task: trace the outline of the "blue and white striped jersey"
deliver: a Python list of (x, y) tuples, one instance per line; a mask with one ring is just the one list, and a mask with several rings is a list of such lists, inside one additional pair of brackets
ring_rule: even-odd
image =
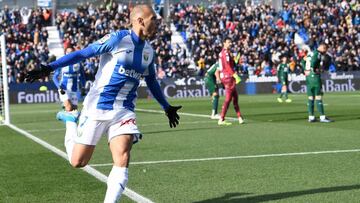
[(83, 110), (90, 116), (98, 120), (109, 120), (115, 117), (123, 109), (134, 111), (137, 95), (137, 89), (139, 85), (141, 77), (144, 76), (147, 85), (153, 95), (165, 110), (169, 105), (166, 100), (155, 77), (154, 60), (154, 51), (149, 43), (139, 38), (133, 31), (127, 30), (122, 30), (106, 35), (101, 39), (82, 50), (71, 53), (48, 65), (53, 69), (76, 63), (87, 58), (100, 55), (100, 64), (96, 75), (95, 80), (86, 97), (83, 104)]
[(153, 64), (154, 56), (154, 51), (148, 42), (142, 40), (130, 31), (120, 31), (107, 35), (89, 46), (97, 53), (103, 53), (100, 58), (100, 64), (95, 79), (94, 83), (89, 92), (84, 102), (84, 107), (90, 114), (90, 111), (96, 111), (97, 116), (104, 115), (104, 119), (113, 117), (116, 111), (112, 112), (112, 110), (118, 110), (124, 108), (134, 111), (137, 94), (137, 90), (140, 80), (143, 75), (148, 75), (150, 72), (154, 74), (154, 68)]
[(79, 90), (79, 81), (84, 88), (85, 84), (85, 77), (83, 68), (80, 63), (70, 65), (61, 69), (56, 69), (53, 76), (53, 81), (59, 90), (60, 88), (67, 91), (76, 92)]

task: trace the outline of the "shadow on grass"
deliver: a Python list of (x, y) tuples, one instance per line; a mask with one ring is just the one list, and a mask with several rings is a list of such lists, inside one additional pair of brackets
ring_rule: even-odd
[(280, 200), (299, 196), (317, 194), (322, 193), (337, 192), (342, 191), (355, 190), (360, 189), (360, 184), (343, 186), (332, 187), (320, 188), (305, 190), (289, 192), (278, 193), (261, 195), (246, 197), (240, 197), (248, 194), (250, 193), (226, 193), (224, 196), (211, 199), (204, 200), (195, 202), (193, 203), (219, 203), (223, 202), (230, 203), (256, 203), (272, 201), (276, 200)]

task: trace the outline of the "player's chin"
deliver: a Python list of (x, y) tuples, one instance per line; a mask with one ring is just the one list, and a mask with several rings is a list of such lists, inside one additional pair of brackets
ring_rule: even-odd
[(148, 41), (149, 40), (153, 40), (155, 38), (156, 34), (156, 33), (154, 30), (153, 32), (149, 32), (147, 36)]

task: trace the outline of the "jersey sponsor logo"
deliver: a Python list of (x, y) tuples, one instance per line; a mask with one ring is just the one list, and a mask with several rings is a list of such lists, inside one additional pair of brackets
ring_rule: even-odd
[(108, 40), (109, 40), (111, 36), (109, 35), (111, 34), (107, 34), (99, 40), (98, 41), (99, 44), (103, 44), (104, 43)]
[(140, 80), (142, 75), (142, 74), (137, 72), (133, 69), (130, 70), (126, 69), (122, 66), (120, 66), (118, 73), (119, 71), (119, 73), (130, 77), (133, 78)]

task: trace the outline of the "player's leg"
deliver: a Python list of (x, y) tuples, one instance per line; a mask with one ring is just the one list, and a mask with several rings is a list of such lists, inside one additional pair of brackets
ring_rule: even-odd
[(211, 96), (212, 102), (212, 108), (211, 119), (219, 119), (218, 112), (218, 99), (219, 101), (218, 89), (214, 80), (207, 78), (205, 78), (205, 85), (207, 88)]
[(212, 96), (212, 113), (211, 118), (214, 119), (219, 119), (218, 110), (219, 96), (217, 88), (213, 93)]
[(281, 103), (283, 102), (282, 98), (284, 95), (284, 81), (283, 77), (279, 77), (279, 79), (278, 79), (280, 82), (282, 86), (281, 87), (281, 91), (279, 97), (277, 99), (278, 102)]
[(230, 80), (226, 80), (226, 78), (223, 82), (225, 89), (225, 100), (222, 106), (222, 109), (220, 118), (218, 124), (221, 125), (229, 125), (230, 123), (225, 122), (225, 117), (230, 103), (232, 98), (232, 89), (234, 85), (232, 84), (235, 83)]
[(88, 163), (90, 160), (95, 149), (95, 145), (94, 145), (75, 144), (74, 143), (73, 149), (71, 153), (71, 159), (70, 163), (73, 167), (78, 168), (85, 167)]
[(232, 95), (233, 101), (233, 105), (238, 118), (240, 124), (243, 124), (244, 122), (243, 117), (242, 117), (238, 102), (238, 91), (237, 93), (236, 86), (233, 90)]
[(72, 111), (74, 109), (72, 104), (71, 103), (69, 99), (63, 101), (64, 110), (68, 112)]
[(64, 143), (68, 157), (69, 162), (72, 166), (77, 168), (86, 166), (90, 159), (92, 155), (96, 145), (106, 128), (106, 123), (90, 119), (85, 113), (80, 116), (79, 120), (79, 124), (77, 127), (77, 117), (73, 116), (72, 112), (62, 112), (64, 111), (58, 113), (57, 118), (65, 122), (66, 126), (66, 131)]
[(293, 101), (289, 98), (288, 97), (288, 82), (286, 82), (283, 89), (284, 89), (283, 92), (284, 90), (285, 102), (290, 103)]
[(107, 189), (105, 197), (104, 203), (114, 203), (120, 199), (121, 195), (125, 189), (128, 181), (128, 166), (130, 159), (130, 151), (132, 146), (133, 140), (133, 135), (122, 135), (114, 137), (110, 142), (109, 145), (111, 152), (114, 164), (112, 169), (108, 177), (107, 184)]
[(120, 197), (126, 186), (128, 179), (128, 168), (130, 157), (130, 151), (132, 147), (132, 144), (137, 142), (142, 137), (137, 127), (136, 122), (136, 118), (135, 113), (130, 111), (124, 110), (120, 116), (115, 120), (108, 130), (108, 136), (109, 146), (112, 154), (113, 162), (113, 167), (108, 177), (107, 184), (107, 190), (104, 203), (112, 203), (117, 201)]
[(69, 162), (73, 167), (77, 168), (86, 166), (92, 155), (96, 144), (92, 145), (89, 145), (77, 143), (76, 138), (83, 139), (78, 137), (78, 133), (77, 126), (76, 122), (68, 121), (66, 121), (66, 130), (64, 142)]
[(314, 92), (314, 88), (312, 86), (308, 85), (307, 84), (307, 88), (308, 104), (308, 121), (311, 122), (315, 122), (316, 120), (314, 114), (314, 99), (315, 95)]
[(315, 97), (315, 101), (317, 108), (317, 109), (320, 114), (320, 122), (329, 123), (327, 122), (332, 122), (332, 120), (325, 116), (323, 103), (322, 98), (323, 92), (322, 94), (321, 87), (321, 86), (317, 87), (316, 87), (315, 91), (316, 95)]
[(58, 91), (60, 99), (62, 103), (63, 107), (65, 111), (70, 112), (74, 110), (75, 109), (72, 103), (73, 98), (71, 97), (73, 97), (71, 93), (72, 92), (65, 91), (67, 90), (59, 89)]

